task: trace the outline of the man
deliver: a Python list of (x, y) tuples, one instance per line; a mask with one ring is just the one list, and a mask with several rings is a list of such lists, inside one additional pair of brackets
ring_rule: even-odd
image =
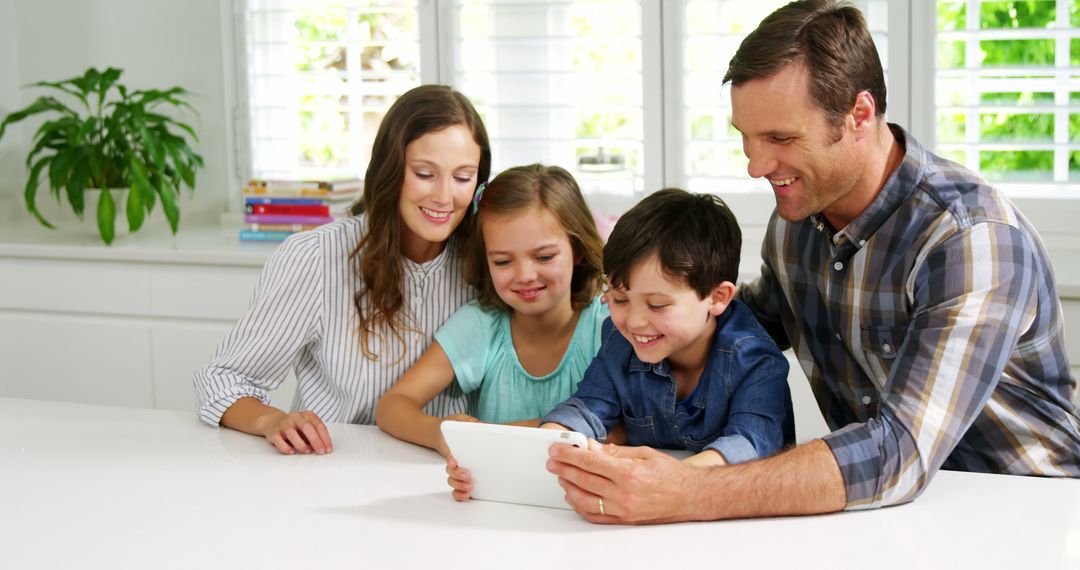
[(738, 292), (781, 346), (793, 346), (833, 433), (758, 462), (708, 469), (689, 468), (652, 449), (608, 446), (585, 450), (553, 445), (548, 468), (559, 477), (571, 506), (590, 521), (639, 523), (818, 513), (900, 504), (918, 497), (940, 468), (1025, 475), (1080, 477), (1080, 420), (1072, 400), (1076, 387), (1064, 350), (1063, 320), (1049, 259), (1035, 231), (1005, 197), (967, 169), (929, 153), (902, 128), (885, 123), (885, 86), (880, 62), (861, 12), (829, 0), (793, 2), (770, 15), (740, 46), (724, 79), (732, 83), (733, 125), (742, 133), (749, 174), (771, 182), (777, 206), (764, 239), (762, 276)]

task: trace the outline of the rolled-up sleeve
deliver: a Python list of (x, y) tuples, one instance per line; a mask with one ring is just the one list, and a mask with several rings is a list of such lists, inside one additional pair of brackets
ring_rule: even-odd
[[(605, 349), (601, 347), (600, 352), (587, 369), (582, 380), (572, 397), (558, 405), (542, 418), (541, 423), (550, 422), (561, 424), (569, 429), (601, 441), (606, 440), (609, 431), (622, 416), (622, 411), (618, 395), (608, 368), (610, 364), (604, 358)], [(611, 334), (611, 323), (610, 318), (604, 325), (604, 338)]]
[(230, 406), (242, 397), (253, 397), (269, 404), (268, 392), (281, 384), (300, 350), (317, 337), (321, 315), (322, 268), (317, 236), (305, 232), (291, 237), (282, 244), (268, 260), (262, 271), (247, 312), (223, 340), (207, 366), (195, 372), (193, 379), (200, 420), (214, 426), (219, 425), (221, 417)]
[(985, 406), (1001, 377), (1010, 352), (1035, 319), (1037, 298), (1034, 250), (1019, 229), (1002, 222), (985, 222), (958, 229), (938, 229), (942, 236), (929, 240), (907, 284), (912, 316), (881, 395), (878, 413), (869, 421), (847, 425), (824, 438), (836, 458), (846, 486), (848, 509), (879, 507), (911, 501), (922, 492)]
[(790, 416), (792, 407), (788, 380), (789, 364), (774, 343), (764, 338), (749, 337), (736, 344), (737, 357), (729, 380), (733, 385), (728, 419), (720, 437), (705, 448), (718, 451), (730, 465), (764, 457), (780, 452), (787, 436), (794, 438), (794, 434), (785, 434), (785, 424), (791, 422)]

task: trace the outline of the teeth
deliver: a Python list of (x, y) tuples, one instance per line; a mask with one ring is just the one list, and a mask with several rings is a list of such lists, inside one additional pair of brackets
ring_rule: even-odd
[(451, 212), (443, 212), (437, 211), (422, 207), (420, 208), (425, 214), (429, 216), (440, 220), (448, 218), (451, 214)]
[(789, 178), (775, 180), (771, 180), (772, 184), (776, 186), (781, 186), (779, 187), (787, 186), (793, 183), (797, 179), (793, 177)]
[(647, 336), (633, 335), (634, 338), (637, 342), (645, 344), (653, 341), (661, 337), (662, 335)]

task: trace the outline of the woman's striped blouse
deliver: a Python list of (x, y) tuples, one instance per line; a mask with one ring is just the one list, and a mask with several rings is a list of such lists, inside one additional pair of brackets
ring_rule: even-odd
[[(473, 294), (462, 278), (457, 249), (451, 244), (435, 259), (419, 265), (403, 258), (404, 315), (412, 317), (415, 332), (406, 332), (402, 344), (383, 326), (381, 338), (371, 341), (377, 360), (365, 358), (359, 345), (358, 316), (352, 300), (361, 282), (348, 256), (361, 238), (366, 219), (359, 215), (290, 237), (272, 254), (262, 271), (247, 312), (222, 342), (208, 365), (193, 375), (200, 419), (217, 427), (225, 410), (241, 397), (252, 396), (270, 404), (267, 392), (279, 386), (292, 366), (299, 384), (291, 409), (313, 411), (326, 422), (373, 424), (376, 402), (431, 344), (434, 333)], [(425, 412), (438, 416), (466, 412), (466, 402), (456, 383), (426, 406)]]

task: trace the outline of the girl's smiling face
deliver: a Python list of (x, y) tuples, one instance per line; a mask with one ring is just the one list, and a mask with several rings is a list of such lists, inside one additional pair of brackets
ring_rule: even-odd
[(551, 212), (537, 206), (522, 211), (505, 214), (481, 213), (481, 224), (488, 267), (494, 289), (501, 299), (519, 314), (537, 316), (553, 310), (571, 310), (571, 286), (575, 262), (573, 249), (569, 237)]

